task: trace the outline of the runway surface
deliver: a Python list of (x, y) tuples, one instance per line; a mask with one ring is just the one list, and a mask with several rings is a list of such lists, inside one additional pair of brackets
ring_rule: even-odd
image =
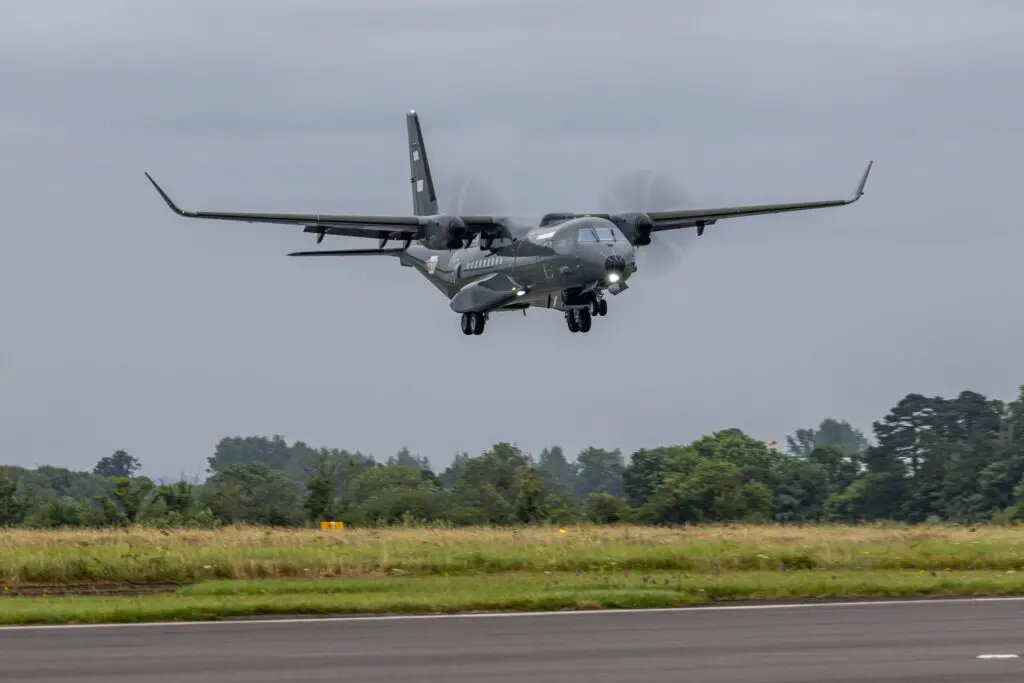
[[(728, 608), (499, 616), (246, 622), (105, 627), (0, 629), (0, 680), (24, 683), (196, 683), (305, 682), (481, 681), (561, 683), (608, 681), (790, 683), (861, 682), (1024, 682), (1024, 600), (903, 602), (732, 609)], [(980, 655), (1014, 655), (1017, 659), (978, 659)]]

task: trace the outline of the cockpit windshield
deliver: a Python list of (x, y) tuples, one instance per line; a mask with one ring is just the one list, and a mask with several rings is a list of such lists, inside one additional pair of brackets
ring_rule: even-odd
[(583, 225), (575, 228), (569, 224), (563, 228), (555, 227), (545, 230), (530, 233), (528, 239), (537, 245), (553, 247), (557, 253), (567, 253), (575, 243), (586, 243), (590, 244), (624, 242), (628, 241), (622, 232), (614, 225), (610, 225), (603, 221), (589, 221)]
[(608, 242), (625, 241), (624, 236), (614, 227), (606, 227), (600, 226), (598, 227), (583, 227), (579, 229), (578, 236), (579, 242), (587, 242), (591, 243), (598, 242)]

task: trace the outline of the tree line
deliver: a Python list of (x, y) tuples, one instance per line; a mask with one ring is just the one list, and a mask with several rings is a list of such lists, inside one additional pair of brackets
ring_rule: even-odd
[(872, 427), (873, 441), (846, 422), (828, 417), (815, 428), (797, 429), (780, 449), (733, 428), (715, 432), (688, 444), (641, 449), (625, 457), (619, 449), (586, 448), (570, 460), (559, 446), (543, 449), (536, 457), (505, 441), (474, 457), (460, 452), (443, 472), (405, 448), (382, 463), (362, 453), (286, 442), (280, 435), (222, 438), (208, 460), (209, 477), (203, 482), (156, 482), (140, 474), (141, 462), (122, 449), (104, 457), (88, 472), (45, 466), (34, 469), (0, 466), (0, 527), (106, 527), (139, 524), (166, 527), (209, 528), (236, 523), (299, 527), (335, 519), (359, 526), (395, 524), (494, 525), (571, 522), (666, 524), (717, 522), (850, 522), (881, 520), (909, 522), (1008, 523), (1024, 518), (1024, 385), (1015, 401), (1005, 402), (967, 390), (952, 398), (908, 394)]

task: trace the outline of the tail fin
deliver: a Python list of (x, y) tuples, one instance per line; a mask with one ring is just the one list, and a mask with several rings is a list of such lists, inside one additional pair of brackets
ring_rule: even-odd
[(433, 182), (418, 116), (414, 110), (406, 114), (407, 122), (407, 127), (414, 214), (418, 216), (435, 215), (439, 213), (437, 197)]

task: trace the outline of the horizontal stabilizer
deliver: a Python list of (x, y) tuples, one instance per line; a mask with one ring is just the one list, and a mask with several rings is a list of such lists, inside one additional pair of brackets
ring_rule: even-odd
[(379, 249), (355, 249), (303, 251), (290, 253), (287, 256), (365, 256), (374, 255), (397, 256), (404, 252), (404, 248)]

